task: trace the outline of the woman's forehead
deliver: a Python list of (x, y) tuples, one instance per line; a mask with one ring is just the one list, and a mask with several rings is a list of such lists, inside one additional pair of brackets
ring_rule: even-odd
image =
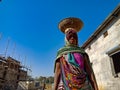
[(75, 34), (73, 33), (77, 34), (77, 32), (73, 29), (69, 29), (66, 33), (66, 34), (70, 34), (72, 33)]

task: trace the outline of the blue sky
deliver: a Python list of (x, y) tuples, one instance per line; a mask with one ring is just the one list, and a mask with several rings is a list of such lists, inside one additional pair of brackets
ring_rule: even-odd
[[(120, 0), (2, 0), (0, 3), (0, 34), (2, 34), (2, 36), (0, 39), (0, 54), (5, 54), (6, 52), (6, 56), (11, 56), (16, 59), (20, 61), (21, 63), (31, 67), (32, 71), (32, 75), (33, 77), (44, 76), (52, 76), (54, 75), (53, 71), (54, 65), (54, 60), (56, 56), (57, 51), (60, 47), (64, 46), (64, 35), (58, 28), (58, 23), (63, 19), (67, 17), (77, 17), (81, 19), (84, 23), (84, 27), (82, 29), (78, 34), (79, 38), (79, 45), (81, 46), (92, 34), (97, 28), (108, 16), (116, 7), (120, 2)], [(6, 50), (7, 47), (7, 52)]]

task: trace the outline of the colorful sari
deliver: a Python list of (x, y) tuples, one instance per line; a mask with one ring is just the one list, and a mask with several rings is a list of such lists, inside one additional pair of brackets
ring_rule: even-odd
[[(58, 89), (56, 90), (93, 90), (92, 86), (89, 80), (88, 75), (86, 72), (84, 65), (85, 65), (84, 62), (84, 56), (82, 56), (86, 54), (84, 50), (80, 47), (78, 46), (78, 38), (75, 33), (76, 32), (70, 31), (66, 33), (65, 42), (66, 42), (66, 46), (65, 46), (58, 51), (57, 54), (56, 61), (59, 60), (60, 64), (61, 71), (60, 80), (58, 87)], [(77, 42), (77, 44), (75, 45), (69, 43), (69, 38), (70, 40), (71, 35), (75, 37), (73, 38), (76, 38)], [(90, 64), (89, 61), (88, 59), (88, 63)]]
[(58, 90), (93, 90), (91, 85), (87, 77), (87, 75), (85, 71), (84, 70), (84, 61), (83, 56), (79, 53), (67, 53), (69, 54), (64, 55), (60, 58), (61, 70), (61, 75), (60, 82), (58, 88)]

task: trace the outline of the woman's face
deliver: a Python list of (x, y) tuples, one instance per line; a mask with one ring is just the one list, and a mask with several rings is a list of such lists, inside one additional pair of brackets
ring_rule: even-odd
[(73, 30), (72, 29), (67, 32), (66, 33), (66, 38), (70, 44), (75, 45), (77, 45), (78, 39), (77, 33)]
[(77, 41), (75, 37), (73, 36), (71, 36), (69, 40), (69, 43), (75, 45), (77, 45)]

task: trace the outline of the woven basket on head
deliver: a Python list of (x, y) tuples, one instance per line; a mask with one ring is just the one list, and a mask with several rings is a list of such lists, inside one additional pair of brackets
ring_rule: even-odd
[(72, 17), (68, 17), (70, 18), (66, 18), (61, 21), (60, 22), (58, 26), (60, 30), (64, 33), (66, 32), (64, 31), (68, 28), (74, 28), (72, 29), (76, 30), (76, 32), (80, 31), (83, 26), (83, 22), (78, 18)]

